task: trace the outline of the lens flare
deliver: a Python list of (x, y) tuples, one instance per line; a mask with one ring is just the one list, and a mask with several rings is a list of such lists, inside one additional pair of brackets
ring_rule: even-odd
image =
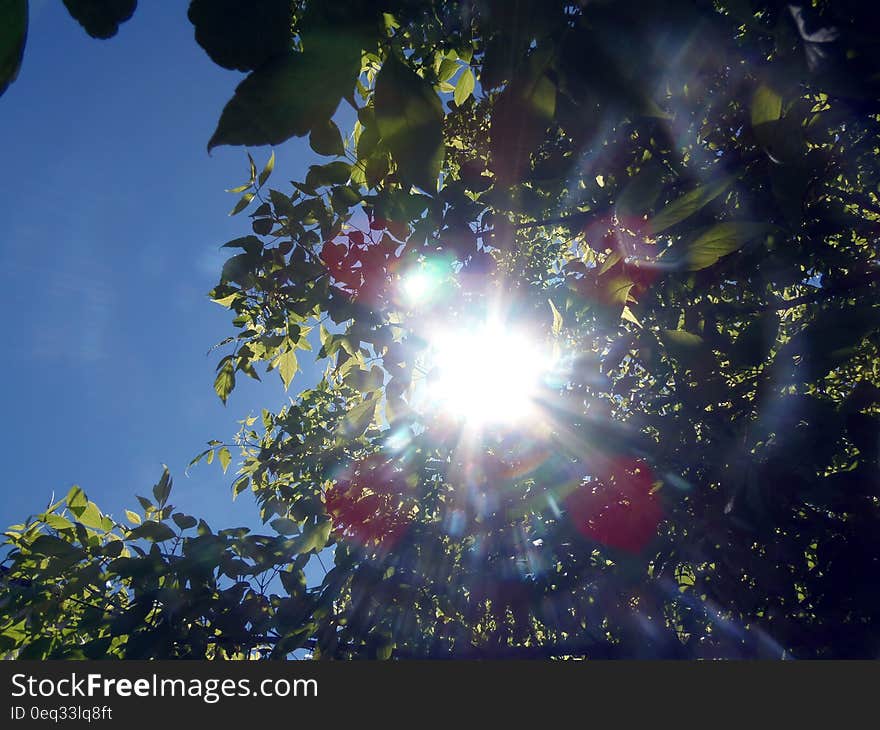
[(432, 278), (426, 271), (416, 271), (406, 277), (403, 281), (403, 291), (406, 298), (411, 302), (416, 303), (424, 300), (429, 296), (433, 288), (433, 283)]
[(541, 342), (524, 332), (513, 329), (500, 322), (488, 322), (474, 329), (442, 330), (431, 337), (432, 371), (427, 398), (432, 407), (470, 425), (501, 424), (516, 424), (534, 414), (535, 404), (544, 377), (553, 365), (552, 359)]
[(408, 306), (417, 308), (429, 303), (436, 299), (442, 290), (444, 281), (449, 275), (448, 267), (443, 265), (443, 262), (432, 259), (424, 262), (419, 266), (401, 275), (399, 286), (399, 296), (403, 303)]

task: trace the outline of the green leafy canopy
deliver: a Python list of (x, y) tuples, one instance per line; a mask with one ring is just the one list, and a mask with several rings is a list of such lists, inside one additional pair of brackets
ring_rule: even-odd
[[(234, 495), (255, 498), (265, 530), (215, 529), (176, 508), (168, 472), (119, 525), (76, 488), (61, 502), (7, 530), (0, 618), (0, 654), (24, 658), (153, 657), (780, 658), (877, 656), (880, 558), (876, 541), (880, 406), (878, 273), (880, 66), (869, 3), (814, 3), (798, 15), (775, 3), (637, 2), (633, 3), (493, 2), (192, 2), (188, 8), (197, 41), (217, 64), (247, 72), (224, 109), (208, 145), (274, 146), (307, 134), (312, 151), (331, 159), (280, 175), (271, 156), (261, 172), (251, 156), (246, 183), (231, 188), (242, 229), (209, 297), (230, 311), (232, 329), (220, 348), (214, 392), (226, 404), (239, 376), (276, 371), (290, 397), (244, 420), (232, 440), (214, 440), (192, 461), (218, 462)], [(557, 353), (560, 366), (543, 382), (529, 423), (469, 431), (419, 405), (432, 376), (424, 322), (462, 329), (499, 301), (528, 332), (528, 348)], [(2, 85), (14, 78), (24, 41), (23, 5), (7, 2), (2, 51)], [(429, 306), (401, 294), (414, 271), (433, 286)], [(304, 383), (300, 366), (314, 356), (324, 371), (318, 383)], [(527, 354), (523, 345), (504, 362), (513, 369)]]

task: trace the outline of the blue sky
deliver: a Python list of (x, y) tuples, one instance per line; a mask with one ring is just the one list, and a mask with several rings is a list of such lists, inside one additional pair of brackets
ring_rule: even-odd
[[(247, 179), (245, 149), (222, 147), (208, 155), (205, 148), (222, 108), (243, 75), (216, 67), (194, 40), (185, 0), (142, 3), (116, 37), (104, 42), (90, 38), (57, 1), (32, 1), (29, 35), (21, 74), (0, 99), (3, 189), (0, 199), (0, 304), (5, 315), (4, 377), (0, 381), (4, 416), (2, 450), (4, 470), (0, 520), (3, 527), (43, 508), (54, 491), (59, 496), (78, 483), (98, 505), (120, 519), (122, 508), (136, 505), (134, 493), (147, 494), (167, 462), (176, 481), (171, 501), (180, 509), (206, 518), (215, 528), (255, 523), (256, 508), (246, 495), (231, 503), (232, 468), (225, 477), (217, 465), (198, 465), (185, 477), (185, 466), (210, 438), (230, 440), (239, 420), (263, 407), (279, 408), (287, 396), (274, 372), (258, 383), (242, 377), (225, 408), (212, 389), (217, 354), (205, 356), (210, 346), (232, 332), (229, 313), (206, 298), (228, 253), (219, 249), (225, 241), (250, 232), (246, 216), (227, 217), (237, 198), (223, 191)], [(286, 190), (314, 159), (305, 140), (292, 140), (276, 149), (275, 187)], [(316, 377), (312, 371), (298, 374), (290, 393)], [(259, 166), (268, 158), (270, 148), (251, 150)]]

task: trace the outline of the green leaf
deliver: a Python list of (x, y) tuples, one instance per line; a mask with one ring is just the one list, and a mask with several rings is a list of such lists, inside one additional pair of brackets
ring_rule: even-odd
[(339, 129), (335, 123), (331, 120), (327, 120), (326, 123), (320, 123), (315, 125), (312, 129), (309, 140), (310, 146), (316, 153), (326, 156), (340, 156), (344, 154), (344, 143)]
[(735, 176), (729, 175), (721, 178), (711, 183), (707, 183), (684, 195), (664, 208), (649, 221), (649, 228), (652, 234), (659, 233), (688, 218), (724, 192), (725, 192), (735, 179)]
[(17, 77), (21, 64), (26, 43), (28, 26), (28, 0), (0, 0), (0, 96)]
[(219, 459), (223, 472), (225, 474), (227, 470), (232, 458), (229, 450), (227, 447), (223, 447), (217, 451), (217, 458)]
[(344, 214), (348, 212), (350, 208), (359, 203), (362, 199), (361, 195), (356, 192), (352, 187), (345, 185), (333, 187), (330, 192), (331, 201), (334, 211), (340, 214)]
[(254, 198), (256, 194), (249, 192), (242, 195), (242, 196), (231, 211), (230, 211), (229, 215), (232, 216), (236, 215), (245, 209)]
[(253, 235), (247, 235), (249, 236), (240, 237), (229, 241), (222, 246), (222, 248), (239, 248), (250, 254), (255, 255), (259, 253), (263, 250), (263, 245), (259, 238)]
[(442, 125), (444, 114), (441, 102), (431, 85), (392, 53), (386, 59), (376, 78), (374, 101), (376, 119), (379, 132), (398, 167), (400, 177), (407, 183), (415, 185), (428, 192), (436, 192), (439, 173), (445, 151), (442, 133)]
[(233, 495), (233, 500), (243, 491), (249, 486), (249, 479), (248, 475), (243, 475), (234, 482), (232, 487)]
[(78, 521), (87, 527), (99, 530), (104, 529), (103, 516), (96, 504), (92, 502), (88, 502), (85, 508), (78, 517)]
[(227, 189), (226, 192), (231, 193), (236, 193), (234, 194), (240, 193), (252, 187), (253, 182), (249, 182), (230, 189)]
[(531, 155), (546, 138), (546, 133), (556, 114), (557, 94), (557, 84), (547, 74), (550, 57), (546, 52), (538, 51), (529, 55), (523, 67), (497, 97), (492, 109), (490, 123), (491, 151), (491, 166), (497, 177), (506, 182), (513, 182), (529, 172)]
[(385, 178), (389, 171), (389, 162), (387, 154), (382, 153), (371, 156), (367, 161), (364, 173), (366, 186), (370, 188), (374, 188)]
[(669, 353), (676, 359), (686, 362), (693, 361), (694, 357), (703, 351), (705, 343), (702, 337), (684, 330), (662, 330), (659, 334), (659, 338)]
[(191, 0), (187, 16), (195, 28), (195, 39), (215, 63), (225, 68), (246, 71), (258, 68), (272, 58), (286, 54), (291, 42), (292, 7), (289, 0), (261, 0), (257, 2), (242, 2), (238, 0)]
[(337, 435), (351, 439), (358, 438), (364, 433), (374, 417), (377, 401), (371, 398), (368, 398), (350, 409), (337, 429)]
[(301, 569), (295, 568), (289, 571), (283, 571), (279, 573), (279, 577), (284, 588), (291, 596), (301, 595), (305, 590), (307, 585), (304, 573)]
[(53, 557), (82, 555), (82, 551), (71, 543), (56, 537), (44, 534), (39, 536), (31, 543), (30, 548), (33, 552), (43, 555)]
[(224, 307), (229, 308), (240, 298), (240, 294), (238, 292), (234, 292), (228, 296), (216, 299), (211, 299), (216, 303)]
[(617, 198), (616, 205), (616, 214), (625, 225), (627, 217), (641, 217), (652, 208), (662, 190), (663, 184), (663, 170), (660, 165), (650, 164), (644, 167), (633, 177), (628, 181)]
[(73, 514), (78, 517), (85, 510), (88, 505), (88, 498), (80, 487), (75, 484), (70, 490), (66, 498), (66, 502), (68, 507)]
[(182, 530), (191, 529), (197, 525), (197, 519), (191, 516), (180, 513), (174, 513), (172, 518), (176, 525)]
[(72, 17), (79, 22), (90, 36), (101, 39), (107, 39), (117, 34), (119, 25), (131, 18), (136, 9), (137, 0), (117, 0), (97, 2), (96, 0), (64, 0), (64, 4)]
[(164, 506), (170, 494), (172, 486), (172, 480), (170, 474), (166, 466), (158, 483), (154, 486), (152, 491), (157, 504), (160, 507)]
[(460, 67), (458, 63), (454, 59), (448, 58), (444, 58), (441, 62), (437, 71), (437, 77), (439, 81), (444, 82), (452, 78)]
[(331, 118), (343, 96), (351, 91), (360, 69), (361, 51), (365, 41), (357, 31), (341, 25), (304, 33), (302, 38), (303, 52), (293, 52), (271, 60), (250, 74), (237, 88), (234, 95), (224, 108), (217, 127), (208, 144), (209, 150), (219, 145), (277, 145), (294, 136), (304, 136), (314, 127), (325, 124)]
[(304, 529), (301, 537), (299, 550), (304, 553), (312, 550), (319, 551), (323, 549), (326, 545), (330, 535), (332, 527), (332, 521), (329, 519), (324, 519), (313, 525), (309, 525)]
[(751, 122), (753, 127), (780, 119), (782, 110), (782, 99), (780, 95), (771, 88), (765, 85), (761, 85), (755, 92), (752, 99), (751, 110)]
[(63, 530), (73, 528), (73, 523), (69, 520), (62, 516), (54, 513), (50, 513), (45, 515), (44, 516), (44, 520), (47, 525), (56, 530)]
[(161, 542), (175, 538), (175, 534), (172, 529), (163, 523), (150, 520), (129, 531), (127, 539), (144, 539), (153, 542)]
[(474, 75), (470, 67), (466, 67), (460, 76), (456, 84), (454, 94), (454, 101), (457, 106), (461, 106), (473, 92), (475, 87), (475, 80)]
[(258, 185), (263, 186), (270, 176), (274, 168), (275, 162), (275, 154), (273, 150), (263, 170), (261, 172), (258, 179)]
[(622, 308), (628, 300), (630, 292), (634, 284), (633, 280), (628, 276), (624, 274), (620, 274), (607, 277), (601, 280), (604, 291), (604, 297), (607, 302), (618, 305)]
[(700, 270), (713, 265), (721, 258), (737, 250), (750, 240), (770, 230), (768, 225), (763, 223), (749, 222), (728, 222), (715, 225), (701, 235), (687, 246), (687, 269), (692, 270)]
[(341, 161), (336, 161), (323, 165), (312, 165), (309, 169), (306, 180), (306, 184), (313, 188), (328, 186), (345, 184), (349, 179), (351, 174), (351, 167), (348, 163)]
[(704, 341), (700, 336), (683, 330), (662, 330), (661, 337), (664, 343), (673, 345), (679, 347), (697, 347), (702, 345)]
[(230, 281), (245, 287), (249, 285), (249, 279), (251, 272), (259, 263), (259, 257), (253, 254), (240, 254), (229, 258), (225, 263), (221, 272), (221, 282), (226, 283)]
[(139, 514), (133, 511), (125, 509), (125, 514), (128, 520), (132, 523), (136, 525), (141, 524), (142, 520)]
[(220, 369), (214, 382), (214, 389), (220, 399), (225, 404), (229, 395), (235, 387), (235, 378), (233, 362), (230, 359)]
[(284, 383), (285, 389), (287, 389), (299, 368), (298, 361), (294, 349), (293, 348), (281, 354), (275, 362)]
[(299, 534), (299, 526), (296, 521), (288, 518), (278, 518), (271, 521), (270, 524), (275, 530), (281, 534), (286, 535)]

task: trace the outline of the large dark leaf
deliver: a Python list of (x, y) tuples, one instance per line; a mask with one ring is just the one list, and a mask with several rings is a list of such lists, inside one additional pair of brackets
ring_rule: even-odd
[(245, 71), (256, 69), (271, 58), (285, 55), (290, 48), (292, 40), (291, 31), (292, 8), (290, 0), (192, 0), (187, 15), (195, 27), (195, 38), (214, 62), (223, 67)]
[(169, 527), (163, 523), (152, 521), (146, 521), (141, 525), (133, 529), (129, 533), (129, 539), (144, 539), (153, 542), (161, 542), (175, 538), (175, 532)]
[(430, 192), (436, 191), (438, 175), (444, 154), (442, 133), (443, 109), (439, 98), (429, 83), (393, 55), (389, 55), (376, 79), (375, 112), (379, 132), (397, 165), (401, 179)]
[(726, 222), (717, 224), (702, 234), (687, 246), (687, 268), (691, 270), (700, 270), (713, 265), (720, 259), (739, 249), (749, 241), (768, 231), (769, 225), (758, 222)]
[(500, 180), (510, 182), (522, 176), (530, 167), (531, 155), (545, 137), (546, 132), (556, 113), (557, 86), (545, 72), (547, 65), (547, 54), (533, 53), (521, 71), (499, 95), (495, 102), (491, 118), (492, 169)]
[(0, 95), (5, 92), (6, 88), (16, 79), (21, 63), (26, 42), (28, 19), (28, 7), (27, 0), (0, 0)]
[(764, 360), (777, 337), (779, 322), (778, 315), (773, 311), (759, 314), (745, 326), (737, 337), (730, 352), (733, 363), (738, 366), (755, 366)]
[(274, 59), (248, 76), (238, 87), (223, 111), (217, 128), (208, 144), (208, 150), (219, 145), (255, 145), (278, 144), (294, 136), (304, 136), (314, 127), (325, 127), (345, 94), (351, 91), (360, 68), (360, 59), (363, 35), (341, 27), (337, 30), (321, 29), (302, 39), (304, 50)]
[(866, 335), (880, 327), (880, 309), (869, 302), (860, 306), (845, 308), (834, 308), (821, 311), (810, 324), (790, 339), (780, 350), (779, 359), (784, 362), (793, 357), (800, 357), (802, 362), (821, 376), (850, 357)]
[(64, 3), (72, 17), (80, 23), (89, 35), (95, 38), (106, 39), (116, 35), (119, 25), (131, 18), (137, 8), (137, 0), (64, 0)]
[(724, 176), (700, 186), (670, 203), (660, 211), (650, 221), (650, 231), (655, 234), (663, 231), (691, 216), (728, 189), (735, 178), (731, 176)]
[(654, 205), (662, 189), (663, 183), (663, 168), (657, 164), (648, 164), (626, 183), (617, 198), (616, 205), (616, 214), (622, 222), (634, 217), (641, 217)]

